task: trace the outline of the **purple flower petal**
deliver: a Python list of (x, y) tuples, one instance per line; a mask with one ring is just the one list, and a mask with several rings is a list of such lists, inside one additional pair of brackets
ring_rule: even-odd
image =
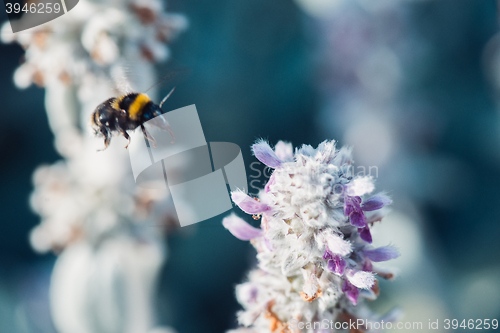
[(359, 227), (357, 228), (362, 228), (366, 226), (366, 218), (363, 212), (353, 212), (350, 216), (350, 223), (354, 226)]
[(274, 172), (270, 177), (270, 178), (266, 185), (265, 186), (265, 193), (268, 193), (270, 190), (270, 186), (274, 184), (275, 183)]
[(351, 214), (355, 212), (361, 213), (362, 212), (360, 204), (362, 199), (358, 196), (347, 196), (346, 194), (344, 201), (344, 212), (345, 216), (349, 216)]
[(252, 198), (243, 192), (241, 191), (235, 191), (231, 193), (231, 197), (234, 202), (245, 212), (249, 214), (258, 214), (262, 213), (271, 209), (270, 207)]
[(370, 230), (367, 224), (364, 228), (358, 228), (358, 232), (360, 236), (361, 239), (368, 243), (372, 243), (372, 238)]
[(282, 160), (277, 157), (276, 153), (272, 149), (267, 142), (261, 140), (253, 145), (252, 148), (253, 152), (257, 159), (266, 165), (273, 168), (277, 168), (282, 164)]
[(373, 271), (373, 266), (370, 260), (369, 259), (365, 259), (365, 260), (363, 264), (362, 270), (364, 271), (371, 272)]
[(393, 246), (388, 245), (371, 250), (366, 250), (364, 251), (364, 255), (374, 262), (379, 262), (394, 259), (400, 256), (400, 254), (398, 250)]
[(360, 197), (356, 197), (348, 196), (346, 195), (344, 199), (344, 215), (347, 216), (354, 212), (361, 212), (360, 204), (361, 200), (361, 198)]
[(346, 267), (347, 266), (347, 262), (340, 256), (339, 255), (335, 255), (332, 259), (328, 261), (327, 268), (331, 271), (338, 275), (343, 275)]
[(250, 240), (254, 238), (258, 237), (262, 235), (262, 230), (254, 227), (249, 224), (245, 221), (234, 214), (231, 215), (223, 219), (223, 226), (230, 231), (233, 235), (241, 240)]
[(357, 305), (357, 300), (359, 295), (359, 291), (358, 288), (353, 285), (347, 280), (345, 280), (345, 282), (342, 288), (342, 290), (346, 295), (349, 300), (355, 305)]
[(348, 216), (355, 211), (354, 206), (350, 197), (346, 196), (345, 198), (344, 205), (344, 215), (347, 216)]
[(350, 204), (345, 204), (344, 207), (344, 214), (345, 216), (349, 216), (350, 214), (354, 212), (353, 206)]
[(328, 260), (333, 259), (333, 253), (328, 250), (325, 250), (323, 257), (323, 259)]
[(368, 199), (361, 205), (361, 209), (364, 211), (371, 211), (380, 209), (387, 205), (391, 204), (393, 202), (392, 201), (389, 197), (384, 194), (377, 194)]

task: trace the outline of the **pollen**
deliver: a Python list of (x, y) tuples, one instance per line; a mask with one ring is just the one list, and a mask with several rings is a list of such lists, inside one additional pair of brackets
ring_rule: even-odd
[(264, 314), (265, 318), (269, 319), (269, 328), (271, 332), (282, 333), (289, 333), (289, 331), (286, 324), (282, 322), (279, 318), (271, 309), (275, 302), (274, 303), (274, 300), (269, 303), (267, 308)]
[(321, 289), (318, 289), (318, 290), (314, 295), (310, 296), (305, 293), (306, 292), (301, 291), (299, 294), (304, 301), (311, 302), (322, 296), (322, 293)]

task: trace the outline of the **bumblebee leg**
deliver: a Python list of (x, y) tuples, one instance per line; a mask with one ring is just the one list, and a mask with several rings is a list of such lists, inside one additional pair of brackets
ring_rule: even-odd
[(145, 137), (151, 142), (154, 148), (156, 148), (156, 140), (150, 135), (149, 134), (146, 130), (144, 126), (141, 123), (141, 128)]
[(131, 142), (131, 138), (125, 130), (118, 124), (115, 124), (116, 128), (120, 134), (124, 136), (128, 141), (127, 146), (126, 144), (125, 149), (127, 149)]
[(127, 146), (126, 144), (125, 149), (127, 149), (131, 142), (131, 138), (128, 134), (128, 133), (124, 131), (122, 134), (128, 141)]
[(166, 121), (165, 120), (166, 124), (165, 123), (166, 127), (172, 138), (171, 144), (172, 143), (176, 142), (175, 141), (175, 137), (173, 132), (168, 122)]
[(101, 129), (101, 132), (104, 137), (104, 144), (105, 144), (104, 148), (96, 150), (99, 151), (104, 151), (109, 146), (111, 139), (111, 133), (107, 130)]

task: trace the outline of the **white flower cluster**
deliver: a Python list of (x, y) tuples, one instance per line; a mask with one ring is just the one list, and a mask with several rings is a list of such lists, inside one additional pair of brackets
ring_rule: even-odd
[(369, 177), (355, 178), (352, 173), (350, 149), (344, 148), (337, 150), (333, 141), (325, 141), (316, 148), (306, 145), (293, 153), (292, 146), (280, 141), (274, 150), (265, 142), (258, 142), (253, 147), (254, 154), (261, 162), (275, 169), (259, 198), (252, 198), (242, 192), (232, 192), (233, 201), (245, 212), (261, 218), (261, 229), (254, 228), (238, 217), (232, 215), (224, 219), (223, 224), (235, 236), (244, 240), (250, 240), (257, 250), (258, 268), (250, 272), (249, 281), (238, 286), (236, 290), (238, 300), (244, 309), (238, 315), (239, 324), (249, 328), (240, 328), (234, 332), (321, 332), (312, 328), (291, 327), (290, 322), (327, 322), (347, 321), (354, 318), (376, 318), (364, 307), (356, 306), (361, 298), (373, 300), (378, 296), (377, 274), (392, 279), (393, 273), (379, 271), (372, 263), (394, 259), (400, 254), (391, 245), (373, 249), (371, 245), (370, 225), (382, 219), (379, 210), (392, 202), (385, 194), (378, 194), (366, 199), (361, 198), (375, 189)]
[[(2, 36), (5, 41), (17, 41), (26, 49), (25, 62), (15, 71), (15, 83), (22, 88), (33, 82), (46, 87), (46, 107), (51, 127), (55, 135), (58, 152), (69, 160), (50, 167), (43, 167), (35, 177), (36, 190), (32, 198), (32, 206), (44, 219), (40, 227), (36, 228), (32, 238), (34, 247), (42, 251), (62, 246), (74, 238), (76, 230), (88, 224), (89, 216), (100, 215), (106, 226), (112, 226), (112, 221), (117, 219), (118, 212), (128, 215), (133, 208), (131, 195), (135, 189), (131, 180), (127, 151), (114, 149), (105, 155), (96, 154), (96, 140), (87, 133), (90, 116), (96, 106), (108, 98), (121, 93), (118, 89), (133, 88), (142, 92), (155, 82), (153, 62), (165, 60), (168, 55), (168, 42), (187, 26), (186, 19), (181, 15), (164, 13), (161, 0), (97, 1), (81, 0), (74, 9), (57, 19), (22, 33), (12, 34), (8, 22), (3, 26)], [(93, 228), (107, 229), (102, 223), (91, 223)], [(126, 80), (126, 76), (134, 76), (134, 81)], [(49, 199), (60, 198), (57, 202)]]
[(164, 13), (163, 2), (156, 0), (117, 0), (103, 1), (81, 0), (73, 10), (55, 20), (20, 33), (12, 34), (8, 21), (2, 28), (2, 37), (4, 42), (18, 41), (26, 50), (25, 61), (16, 71), (15, 82), (20, 87), (26, 87), (33, 82), (45, 86), (57, 79), (67, 83), (81, 84), (90, 73), (106, 74), (106, 66), (121, 65), (123, 61), (130, 62), (142, 59), (157, 62), (167, 60), (169, 53), (167, 43), (173, 40), (179, 32), (187, 28), (187, 22), (183, 15)]
[[(17, 41), (26, 51), (23, 63), (15, 72), (14, 81), (21, 89), (33, 83), (45, 87), (45, 104), (51, 128), (54, 133), (56, 150), (66, 159), (52, 165), (39, 167), (34, 176), (35, 189), (31, 198), (31, 205), (43, 220), (31, 233), (31, 244), (37, 251), (44, 252), (51, 250), (62, 254), (56, 261), (51, 284), (51, 307), (55, 325), (60, 333), (118, 332), (145, 333), (155, 329), (155, 324), (152, 298), (156, 276), (165, 258), (162, 240), (163, 232), (177, 218), (166, 192), (138, 189), (135, 185), (125, 144), (119, 138), (104, 152), (97, 152), (103, 145), (102, 139), (94, 138), (90, 129), (90, 115), (101, 102), (132, 89), (142, 93), (156, 82), (154, 63), (166, 60), (169, 56), (168, 43), (188, 25), (184, 16), (165, 12), (162, 0), (80, 0), (76, 7), (64, 15), (50, 22), (16, 34), (12, 33), (8, 22), (2, 28), (3, 42)], [(155, 91), (148, 91), (148, 95), (155, 95)]]

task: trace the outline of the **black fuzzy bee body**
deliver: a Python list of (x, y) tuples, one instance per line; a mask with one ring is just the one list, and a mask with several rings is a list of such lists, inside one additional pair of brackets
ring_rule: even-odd
[[(111, 98), (100, 104), (93, 113), (91, 117), (91, 125), (94, 130), (96, 135), (104, 137), (104, 142), (105, 146), (103, 150), (107, 148), (111, 140), (112, 134), (117, 133), (124, 136), (129, 142), (125, 148), (130, 144), (130, 137), (127, 131), (134, 130), (140, 126), (148, 139), (154, 143), (154, 139), (148, 135), (143, 126), (144, 122), (154, 118), (164, 113), (161, 106), (171, 94), (175, 88), (163, 99), (160, 105), (155, 104), (145, 93), (131, 93), (114, 98)], [(164, 119), (165, 128), (174, 136), (165, 120)]]

